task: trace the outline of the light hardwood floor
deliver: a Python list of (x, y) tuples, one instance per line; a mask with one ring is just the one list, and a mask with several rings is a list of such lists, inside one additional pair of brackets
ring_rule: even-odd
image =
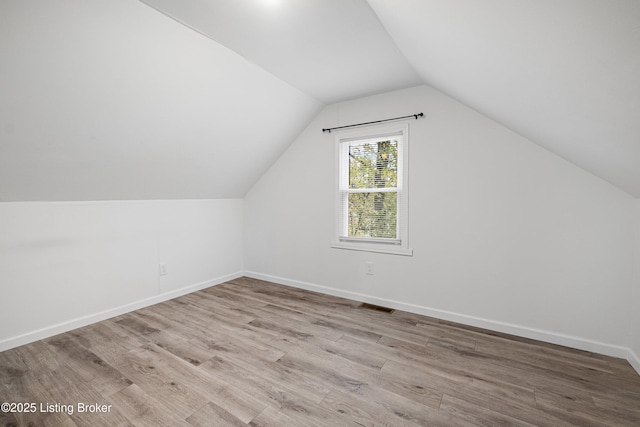
[[(640, 378), (626, 361), (478, 329), (400, 311), (385, 313), (359, 307), (360, 303), (251, 279), (243, 278), (31, 344), (0, 353), (0, 402), (37, 403), (36, 413), (0, 413), (0, 425), (91, 426), (139, 425), (144, 426), (254, 426), (463, 425), (607, 425), (640, 425)], [(111, 405), (109, 412), (79, 412), (79, 403)]]

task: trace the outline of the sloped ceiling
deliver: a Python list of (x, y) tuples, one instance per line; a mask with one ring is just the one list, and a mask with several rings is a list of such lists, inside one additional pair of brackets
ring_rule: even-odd
[(2, 0), (0, 6), (0, 201), (24, 201), (217, 198), (242, 197), (322, 106), (320, 102), (277, 78), (225, 47), (183, 26), (139, 2), (130, 0), (87, 1), (83, 0)]
[(187, 2), (176, 0), (140, 0), (147, 4), (231, 49), (286, 82), (324, 103), (328, 104), (351, 98), (418, 85), (423, 82), (398, 49), (374, 13), (364, 0), (193, 0)]
[(368, 0), (370, 4), (400, 49), (425, 82), (470, 106), (540, 145), (635, 196), (640, 198), (640, 0)]
[(100, 0), (3, 0), (0, 9), (0, 201), (207, 198), (242, 197), (324, 104), (424, 83), (429, 84), (631, 194), (640, 198), (640, 0), (188, 0)]

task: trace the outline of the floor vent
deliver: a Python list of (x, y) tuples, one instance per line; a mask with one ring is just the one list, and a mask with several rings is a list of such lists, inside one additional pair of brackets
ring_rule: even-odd
[(363, 303), (359, 306), (362, 308), (388, 313), (393, 313), (394, 309), (377, 305), (367, 303)]

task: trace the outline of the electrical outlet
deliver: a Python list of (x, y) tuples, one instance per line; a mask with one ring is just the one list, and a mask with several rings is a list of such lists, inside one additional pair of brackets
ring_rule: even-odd
[(167, 265), (163, 263), (160, 263), (159, 266), (159, 275), (162, 276), (167, 275), (168, 273), (167, 269)]
[(368, 275), (373, 275), (374, 273), (374, 267), (373, 262), (369, 261), (367, 262), (365, 262), (365, 274)]

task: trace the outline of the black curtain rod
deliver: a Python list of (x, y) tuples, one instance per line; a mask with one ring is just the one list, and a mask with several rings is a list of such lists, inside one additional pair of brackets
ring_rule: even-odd
[(393, 118), (374, 121), (368, 122), (349, 125), (330, 128), (323, 128), (321, 132), (327, 132), (332, 133), (330, 132), (334, 130), (347, 128), (366, 125), (380, 123), (390, 121), (405, 119), (412, 117), (416, 119), (425, 115), (421, 112), (421, 113), (400, 117)]

